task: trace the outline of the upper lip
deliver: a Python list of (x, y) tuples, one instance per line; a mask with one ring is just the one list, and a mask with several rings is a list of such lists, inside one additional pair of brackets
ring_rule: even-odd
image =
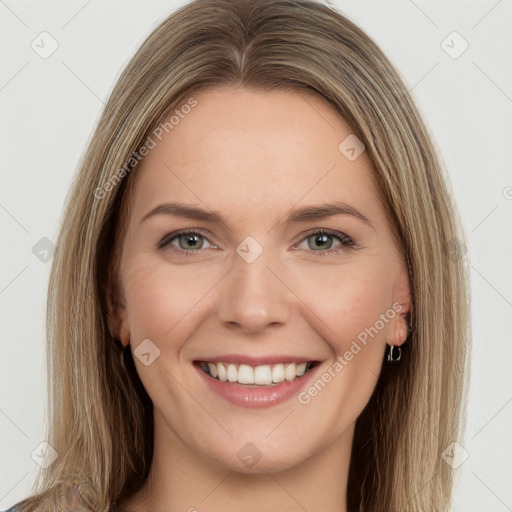
[(277, 364), (282, 363), (294, 363), (299, 364), (305, 362), (316, 362), (319, 360), (291, 355), (264, 355), (260, 356), (237, 354), (220, 354), (220, 355), (198, 359), (195, 361), (200, 362), (202, 361), (214, 363), (215, 362), (223, 362), (235, 364), (246, 364), (252, 366)]

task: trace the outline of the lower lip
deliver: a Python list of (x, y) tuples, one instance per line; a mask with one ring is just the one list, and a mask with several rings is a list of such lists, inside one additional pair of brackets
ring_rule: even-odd
[(281, 383), (270, 386), (260, 386), (256, 387), (243, 385), (238, 383), (224, 382), (207, 374), (198, 366), (194, 365), (202, 377), (213, 391), (228, 401), (235, 405), (250, 408), (262, 408), (271, 406), (285, 401), (297, 394), (308, 382), (317, 369), (318, 365), (314, 367), (302, 376), (297, 378), (292, 381), (284, 381)]

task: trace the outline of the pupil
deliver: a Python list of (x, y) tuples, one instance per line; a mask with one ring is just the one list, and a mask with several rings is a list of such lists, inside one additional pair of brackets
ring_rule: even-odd
[[(185, 241), (185, 244), (191, 244), (189, 245), (192, 246), (193, 249), (198, 243), (198, 237), (197, 235), (189, 234), (185, 234), (187, 235), (182, 235)], [(190, 247), (185, 247), (188, 248)]]
[(315, 241), (315, 245), (322, 245), (322, 243), (330, 242), (329, 241), (329, 235), (323, 234), (319, 234), (321, 235), (315, 235), (314, 237)]

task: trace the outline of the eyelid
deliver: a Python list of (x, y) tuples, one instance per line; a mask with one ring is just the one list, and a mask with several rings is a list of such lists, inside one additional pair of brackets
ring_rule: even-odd
[(340, 231), (327, 228), (313, 228), (301, 234), (298, 240), (299, 242), (305, 239), (314, 234), (326, 234), (338, 238), (342, 241), (344, 239), (353, 243), (355, 243), (351, 237), (345, 233)]

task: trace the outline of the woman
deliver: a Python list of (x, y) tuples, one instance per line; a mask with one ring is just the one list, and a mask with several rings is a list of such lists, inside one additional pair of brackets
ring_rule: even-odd
[(82, 163), (67, 204), (52, 269), (48, 301), (48, 371), (51, 411), (47, 440), (57, 455), (40, 475), (33, 495), (12, 508), (17, 511), (90, 510), (94, 511), (229, 510), (413, 511), (450, 510), (454, 470), (443, 454), (463, 437), (470, 345), (468, 272), (457, 250), (464, 237), (437, 158), (426, 129), (398, 73), (370, 38), (341, 14), (317, 2), (302, 0), (196, 0), (170, 16), (149, 36), (124, 71), (114, 89)]

